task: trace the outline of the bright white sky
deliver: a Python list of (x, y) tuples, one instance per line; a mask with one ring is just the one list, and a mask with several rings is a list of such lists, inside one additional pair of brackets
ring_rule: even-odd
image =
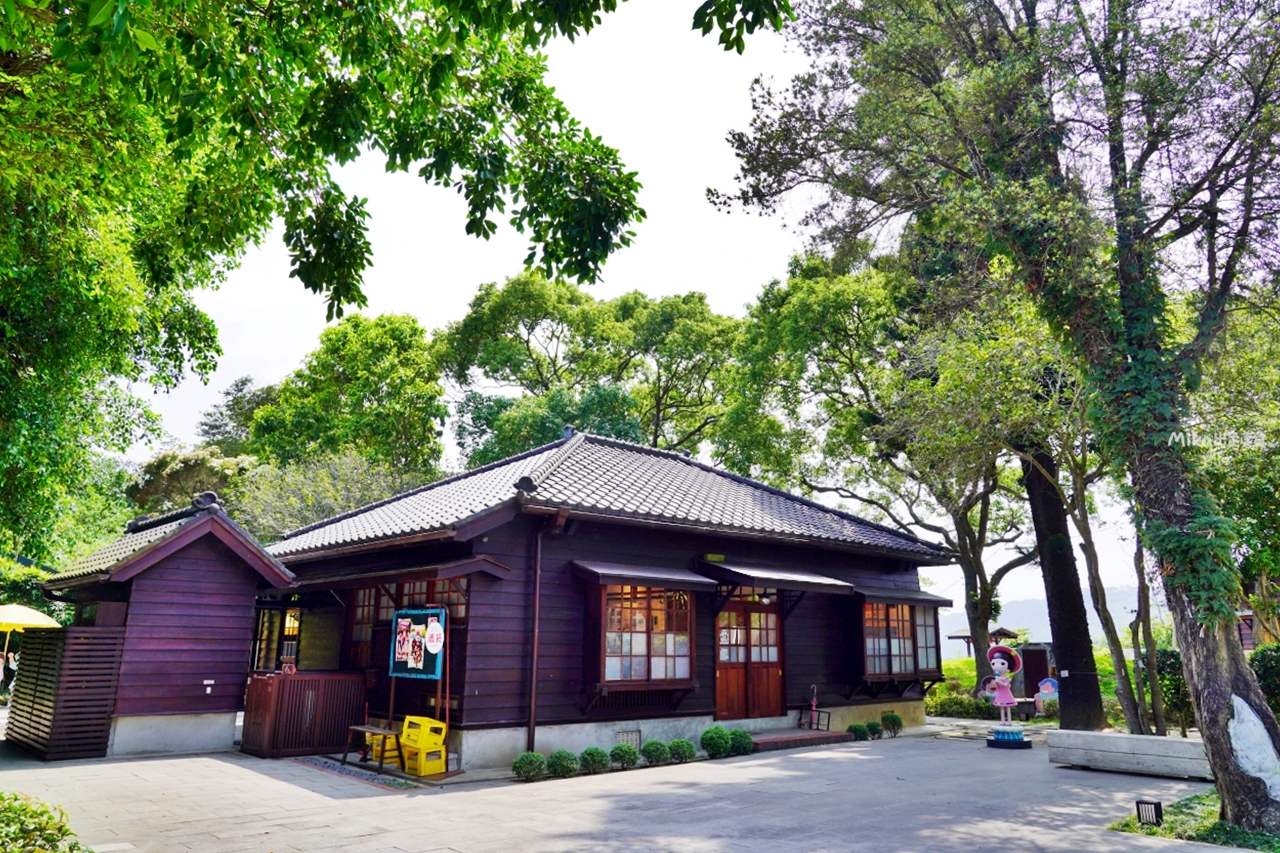
[[(721, 50), (713, 37), (702, 37), (689, 28), (696, 0), (633, 0), (605, 18), (602, 27), (574, 43), (560, 41), (549, 48), (550, 80), (569, 109), (593, 132), (618, 149), (628, 167), (639, 172), (648, 219), (636, 227), (636, 243), (610, 260), (594, 294), (605, 299), (634, 289), (657, 296), (697, 290), (706, 293), (714, 311), (739, 315), (767, 281), (784, 276), (788, 257), (804, 246), (804, 237), (780, 220), (714, 210), (704, 197), (707, 186), (730, 189), (738, 165), (724, 137), (728, 130), (746, 127), (750, 119), (749, 85), (758, 74), (783, 82), (805, 67), (804, 58), (773, 33), (756, 33), (743, 56)], [(522, 236), (506, 225), (487, 243), (464, 234), (465, 203), (452, 191), (428, 186), (413, 174), (386, 174), (380, 157), (366, 155), (336, 176), (346, 191), (369, 199), (373, 267), (364, 275), (369, 314), (411, 313), (432, 330), (462, 317), (478, 285), (519, 273), (528, 246)], [(187, 444), (195, 443), (199, 413), (218, 402), (221, 389), (248, 373), (260, 384), (276, 382), (298, 367), (325, 325), (325, 305), (289, 276), (289, 260), (278, 229), (248, 253), (220, 290), (199, 295), (196, 301), (217, 322), (224, 354), (207, 386), (192, 377), (175, 391), (150, 398), (168, 433)], [(1107, 585), (1133, 585), (1129, 546), (1118, 543), (1104, 548)], [(1043, 597), (1038, 569), (1018, 569), (1002, 585), (1005, 600)], [(952, 568), (931, 571), (934, 591), (960, 598), (959, 571)], [(152, 451), (138, 446), (129, 456), (142, 460)]]

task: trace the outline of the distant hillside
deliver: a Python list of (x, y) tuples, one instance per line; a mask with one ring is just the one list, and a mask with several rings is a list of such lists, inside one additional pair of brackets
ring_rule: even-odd
[[(1030, 628), (1032, 642), (1051, 642), (1051, 635), (1046, 604), (1043, 599), (1021, 599), (1002, 602), (1002, 611), (995, 624), (1012, 630)], [(1135, 617), (1137, 589), (1133, 587), (1106, 588), (1108, 607), (1123, 639), (1128, 644), (1128, 624)], [(968, 629), (964, 610), (959, 606), (941, 614), (940, 619), (944, 658), (961, 657), (966, 653), (963, 641), (945, 640), (947, 634)], [(1102, 630), (1086, 588), (1084, 592), (1089, 619), (1090, 634), (1098, 644), (1102, 642)]]

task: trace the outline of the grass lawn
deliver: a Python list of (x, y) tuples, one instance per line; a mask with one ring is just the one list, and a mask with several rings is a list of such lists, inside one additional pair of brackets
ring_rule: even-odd
[(1139, 825), (1134, 815), (1112, 825), (1110, 829), (1127, 832), (1256, 850), (1280, 853), (1280, 835), (1242, 830), (1219, 821), (1219, 800), (1215, 790), (1176, 802), (1164, 809), (1164, 824), (1159, 827)]

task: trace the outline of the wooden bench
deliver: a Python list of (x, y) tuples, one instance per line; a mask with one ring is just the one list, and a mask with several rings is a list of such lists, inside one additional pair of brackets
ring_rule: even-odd
[(1166, 777), (1212, 780), (1213, 776), (1201, 740), (1101, 732), (1050, 730), (1047, 734), (1048, 757), (1051, 763), (1096, 769)]

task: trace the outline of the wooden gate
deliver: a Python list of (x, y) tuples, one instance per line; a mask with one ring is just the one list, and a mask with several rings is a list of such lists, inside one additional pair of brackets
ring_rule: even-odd
[(363, 722), (365, 695), (365, 676), (359, 672), (300, 672), (287, 675), (276, 672), (253, 672), (250, 677), (246, 697), (241, 750), (252, 755), (270, 758), (342, 752), (345, 745), (349, 726)]
[(19, 672), (15, 681), (5, 738), (45, 760), (104, 757), (107, 753), (124, 639), (124, 628), (77, 627), (28, 629), (23, 634)]

